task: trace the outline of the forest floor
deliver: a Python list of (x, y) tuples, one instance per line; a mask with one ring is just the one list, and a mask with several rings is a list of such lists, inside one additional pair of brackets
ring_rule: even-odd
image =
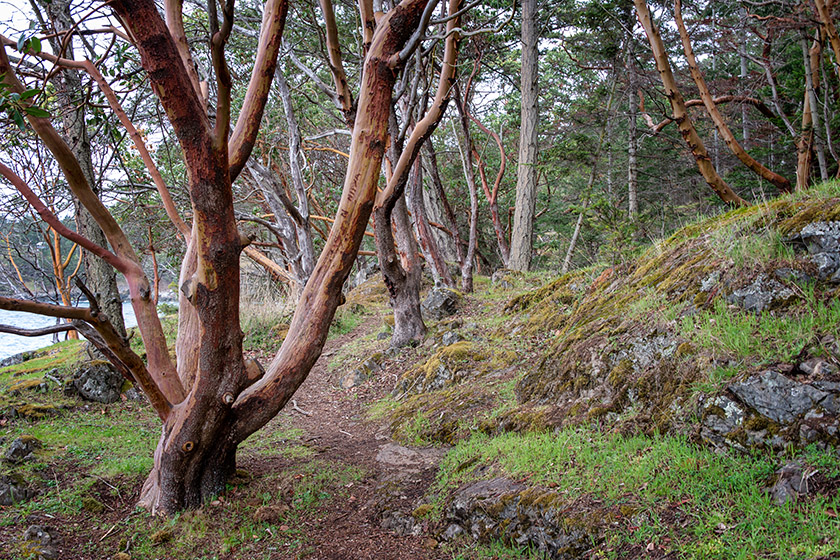
[[(369, 406), (389, 394), (399, 376), (430, 350), (426, 348), (405, 348), (381, 361), (381, 370), (357, 387), (339, 388), (337, 381), (373, 351), (387, 349), (388, 341), (374, 336), (384, 327), (385, 306), (350, 317), (349, 331), (328, 340), (324, 352), (293, 401), (272, 422), (243, 444), (238, 455), (239, 469), (226, 494), (202, 508), (165, 520), (134, 508), (159, 430), (152, 409), (144, 402), (128, 400), (109, 405), (71, 403), (58, 397), (61, 414), (34, 422), (20, 419), (3, 421), (2, 447), (21, 435), (33, 435), (44, 443), (37, 462), (23, 467), (29, 479), (40, 479), (39, 496), (24, 504), (0, 507), (0, 559), (37, 558), (38, 549), (20, 538), (29, 526), (49, 527), (53, 558), (102, 559), (293, 559), (436, 559), (501, 557), (473, 551), (461, 555), (457, 549), (431, 538), (422, 523), (411, 524), (414, 535), (395, 528), (424, 498), (435, 479), (439, 462), (446, 451), (440, 447), (407, 447), (390, 439), (387, 421), (370, 418)], [(250, 352), (266, 363), (270, 356), (258, 348)], [(21, 377), (44, 373), (30, 367)]]
[[(806, 201), (791, 197), (692, 224), (623, 267), (592, 266), (550, 281), (546, 274), (504, 274), (495, 280), (477, 275), (473, 294), (460, 295), (456, 316), (427, 321), (428, 334), (419, 346), (389, 350), (391, 315), (382, 279), (374, 278), (351, 291), (337, 313), (322, 356), (294, 398), (277, 417), (241, 445), (237, 457), (238, 472), (223, 495), (200, 508), (164, 519), (134, 507), (160, 435), (160, 422), (146, 401), (126, 397), (112, 405), (89, 404), (61, 391), (85, 357), (78, 342), (62, 342), (17, 365), (0, 369), (0, 452), (29, 437), (41, 442), (26, 462), (0, 465), (0, 500), (9, 484), (35, 491), (24, 501), (0, 508), (0, 560), (55, 558), (134, 560), (336, 560), (340, 559), (505, 560), (548, 557), (590, 559), (840, 559), (840, 460), (836, 438), (797, 447), (798, 436), (781, 449), (757, 444), (752, 450), (720, 448), (697, 434), (701, 422), (734, 416), (716, 404), (702, 415), (699, 406), (768, 371), (795, 372), (785, 383), (803, 390), (806, 365), (825, 378), (813, 378), (840, 400), (840, 288), (786, 280), (798, 296), (760, 316), (698, 291), (712, 268), (727, 271), (729, 287), (746, 286), (775, 271), (812, 268), (790, 245), (788, 234), (766, 224), (792, 224), (798, 218), (840, 220), (840, 183)], [(266, 365), (286, 335), (288, 315), (260, 300), (242, 313), (245, 352)], [(740, 446), (749, 434), (769, 437), (787, 433), (746, 408), (732, 441)], [(775, 494), (798, 475), (788, 500)], [(176, 320), (167, 316), (163, 329), (174, 338)], [(835, 421), (838, 415), (819, 410), (813, 418)], [(498, 542), (499, 538), (533, 545), (532, 550)], [(503, 489), (485, 500), (477, 489)], [(603, 391), (614, 391), (615, 399), (606, 408)], [(43, 535), (44, 543), (24, 539), (25, 533)]]

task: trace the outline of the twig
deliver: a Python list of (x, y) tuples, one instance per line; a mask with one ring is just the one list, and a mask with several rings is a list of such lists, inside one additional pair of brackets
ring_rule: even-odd
[(99, 542), (101, 542), (106, 538), (116, 529), (119, 524), (120, 523), (115, 523), (99, 540)]
[(339, 432), (346, 435), (350, 437), (353, 437), (352, 434), (346, 431), (340, 429)]
[(304, 410), (300, 408), (297, 404), (295, 400), (292, 400), (292, 409), (297, 412), (306, 416), (312, 416), (312, 413)]

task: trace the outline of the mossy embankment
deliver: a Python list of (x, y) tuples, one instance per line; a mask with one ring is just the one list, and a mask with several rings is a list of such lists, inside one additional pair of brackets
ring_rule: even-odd
[[(555, 557), (578, 557), (819, 558), (840, 552), (838, 421), (837, 395), (840, 388), (840, 285), (824, 265), (840, 247), (816, 247), (840, 225), (840, 185), (834, 184), (695, 222), (650, 247), (636, 259), (617, 266), (577, 270), (528, 289), (529, 276), (508, 275), (507, 287), (481, 285), (473, 297), (472, 315), (458, 320), (480, 325), (454, 346), (433, 346), (416, 367), (403, 374), (393, 397), (375, 406), (375, 415), (390, 420), (393, 435), (407, 442), (454, 446), (441, 466), (437, 487), (428, 498), (444, 540), (461, 534), (534, 546)], [(787, 503), (777, 503), (787, 473), (796, 471), (813, 482), (810, 491), (792, 492)], [(492, 366), (500, 352), (515, 356)], [(823, 235), (815, 242), (805, 230)]]

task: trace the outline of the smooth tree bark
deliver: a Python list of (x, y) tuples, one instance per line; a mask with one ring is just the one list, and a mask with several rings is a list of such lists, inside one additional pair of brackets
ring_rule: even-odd
[(828, 39), (834, 55), (833, 67), (839, 79), (840, 77), (840, 35), (839, 35), (830, 12), (832, 5), (832, 1), (820, 0), (814, 0), (814, 4), (824, 32)]
[(477, 231), (478, 209), (477, 185), (475, 175), (475, 168), (473, 158), (474, 150), (472, 138), (469, 128), (469, 122), (465, 106), (465, 101), (462, 97), (459, 89), (456, 84), (455, 101), (459, 116), (460, 135), (463, 140), (463, 146), (459, 143), (459, 150), (462, 166), (468, 189), (470, 200), (469, 231), (466, 254), (461, 265), (461, 289), (466, 293), (473, 292), (473, 269), (477, 244)]
[(813, 149), (817, 157), (821, 181), (828, 180), (827, 164), (823, 139), (821, 135), (819, 104), (817, 89), (820, 82), (819, 75), (822, 49), (818, 33), (809, 50), (807, 43), (807, 38), (803, 35), (800, 41), (804, 61), (805, 87), (809, 102), (813, 133)]
[(538, 132), (539, 109), (538, 104), (538, 41), (537, 0), (522, 0), (522, 18), (521, 40), (522, 44), (521, 67), (521, 116), (519, 150), (514, 220), (511, 235), (509, 267), (514, 270), (525, 271), (530, 270), (532, 254), (537, 188)]
[[(701, 99), (716, 128), (726, 144), (735, 156), (752, 171), (762, 178), (768, 181), (781, 191), (788, 193), (791, 189), (791, 184), (788, 179), (768, 169), (749, 155), (737, 140), (716, 105), (697, 62), (687, 29), (682, 19), (681, 0), (676, 0), (674, 8), (675, 22), (681, 38), (684, 51), (691, 75), (699, 91)], [(742, 104), (742, 115), (746, 115), (745, 110), (746, 106)], [(747, 59), (742, 57), (742, 61)]]
[(685, 106), (684, 99), (677, 86), (662, 38), (654, 24), (645, 0), (634, 0), (638, 18), (645, 31), (652, 49), (655, 62), (667, 96), (672, 107), (673, 117), (679, 128), (680, 132), (691, 151), (700, 172), (707, 183), (721, 200), (729, 204), (746, 205), (746, 201), (736, 194), (717, 172), (700, 137), (697, 133)]
[[(151, 296), (151, 288), (123, 231), (89, 187), (73, 154), (45, 118), (28, 115), (29, 123), (55, 156), (76, 196), (90, 211), (107, 236), (113, 252), (64, 227), (19, 177), (0, 164), (0, 174), (29, 201), (37, 213), (62, 235), (102, 257), (126, 277), (147, 353), (147, 367), (98, 309), (80, 309), (0, 298), (0, 307), (65, 317), (89, 324), (96, 330), (116, 360), (146, 392), (163, 422), (163, 432), (155, 454), (154, 465), (141, 494), (140, 503), (153, 510), (171, 513), (198, 504), (221, 492), (234, 469), (237, 445), (276, 415), (307, 376), (323, 347), (331, 320), (340, 301), (341, 288), (353, 264), (373, 205), (387, 136), (387, 124), (393, 85), (406, 56), (405, 45), (417, 31), (428, 0), (404, 0), (381, 18), (367, 56), (344, 189), (334, 227), (303, 294), (284, 343), (264, 374), (243, 358), (239, 320), (239, 256), (247, 242), (238, 232), (230, 183), (245, 166), (255, 141), (277, 58), (287, 6), (285, 0), (267, 0), (260, 45), (242, 111), (232, 131), (229, 123), (231, 78), (224, 59), (224, 48), (233, 26), (232, 4), (225, 5), (220, 22), (210, 18), (212, 59), (217, 78), (218, 99), (215, 124), (208, 118), (203, 99), (187, 69), (188, 55), (177, 40), (183, 31), (175, 16), (167, 28), (152, 0), (115, 0), (109, 4), (128, 28), (154, 92), (164, 107), (181, 146), (187, 172), (193, 219), (181, 276), (181, 312), (190, 319), (179, 323), (177, 370), (170, 357)], [(3, 47), (0, 51), (0, 72), (12, 91), (23, 91)], [(178, 10), (167, 4), (167, 14)]]

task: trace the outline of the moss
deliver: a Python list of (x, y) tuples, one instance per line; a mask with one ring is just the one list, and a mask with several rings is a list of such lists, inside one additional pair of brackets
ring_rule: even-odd
[(34, 403), (26, 403), (13, 405), (12, 408), (17, 416), (28, 419), (37, 420), (52, 416), (59, 414), (59, 410), (53, 405)]
[(44, 378), (32, 378), (28, 379), (19, 380), (11, 384), (9, 388), (9, 393), (16, 393), (27, 390), (31, 390), (40, 388), (44, 384), (45, 380)]
[(434, 505), (430, 504), (421, 504), (412, 512), (412, 516), (417, 519), (425, 517), (429, 515), (434, 509)]
[(82, 498), (82, 510), (86, 512), (93, 513), (102, 513), (105, 509), (104, 504), (95, 498), (90, 496), (86, 496)]
[(675, 353), (676, 357), (690, 356), (695, 354), (697, 350), (693, 344), (689, 342), (682, 342), (677, 348)]
[(172, 530), (168, 528), (164, 528), (153, 533), (150, 538), (153, 544), (159, 545), (172, 541), (174, 537)]
[(626, 358), (619, 361), (611, 371), (608, 377), (609, 383), (614, 387), (618, 388), (624, 385), (629, 377), (633, 372), (633, 362), (629, 359)]

